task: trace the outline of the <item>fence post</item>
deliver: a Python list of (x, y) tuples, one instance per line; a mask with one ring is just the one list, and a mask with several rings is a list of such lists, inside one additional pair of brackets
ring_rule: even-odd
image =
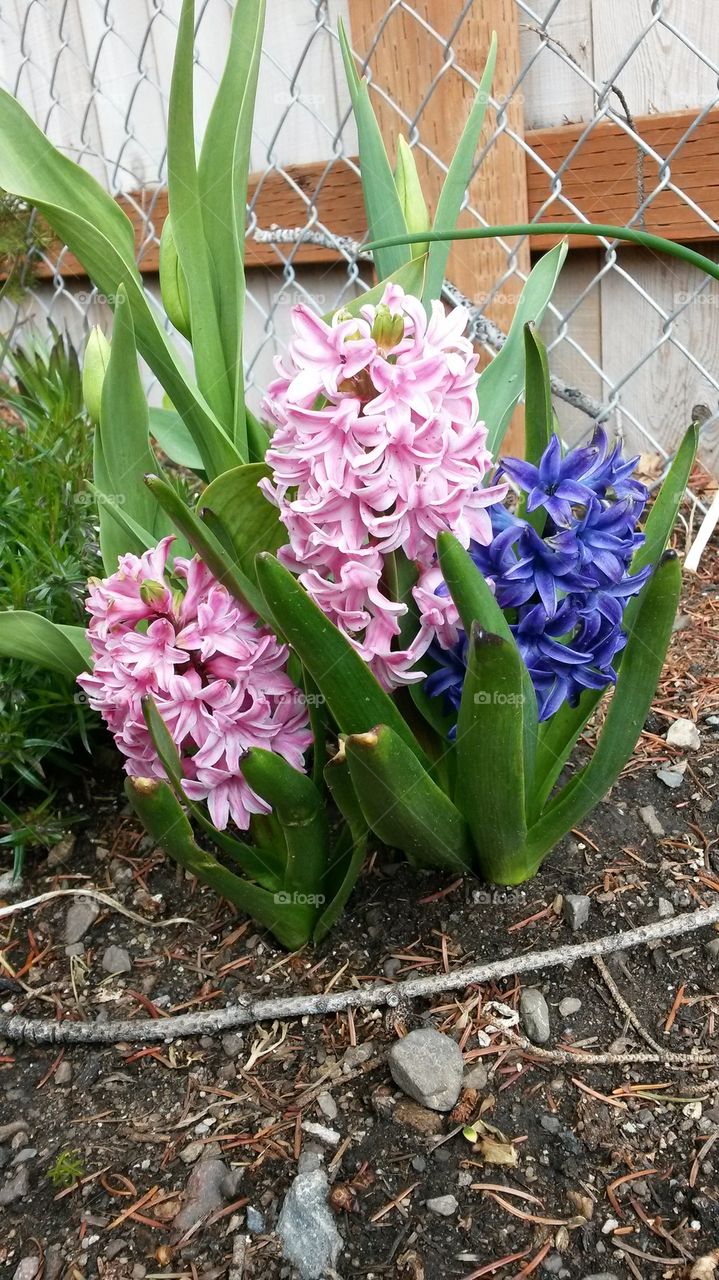
[[(475, 0), (454, 34), (463, 6), (459, 0), (413, 0), (412, 6), (389, 5), (387, 0), (348, 0), (352, 46), (360, 58), (367, 58), (375, 106), (393, 163), (395, 135), (408, 130), (406, 120), (416, 121), (421, 144), (414, 153), (429, 202), (435, 203), (449, 161), (472, 102), (474, 89), (454, 67), (458, 66), (479, 80), (493, 29), (498, 35), (498, 57), (492, 93), (496, 101), (507, 104), (499, 120), (523, 137), (523, 111), (521, 95), (505, 100), (520, 73), (519, 23), (515, 0)], [(526, 158), (522, 148), (503, 133), (492, 145), (469, 189), (469, 203), (490, 223), (527, 221), (528, 213)], [(506, 330), (511, 320), (522, 281), (514, 272), (507, 275), (507, 256), (502, 246), (487, 240), (453, 245), (448, 268), (449, 278), (476, 304), (501, 280), (497, 297), (487, 306), (487, 314)], [(522, 448), (522, 414), (517, 411), (504, 445), (508, 453)], [(488, 105), (481, 146), (495, 134), (498, 113)], [(529, 248), (526, 242), (519, 248), (515, 264), (525, 273), (529, 268)], [(473, 219), (463, 214), (460, 225), (472, 225)]]

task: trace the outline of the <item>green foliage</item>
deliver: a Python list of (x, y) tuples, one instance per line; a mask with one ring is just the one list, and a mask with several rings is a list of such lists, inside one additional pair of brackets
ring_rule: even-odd
[(70, 343), (52, 329), (50, 347), (34, 337), (8, 354), (13, 380), (0, 388), (0, 490), (3, 496), (3, 520), (0, 535), (0, 609), (16, 611), (0, 613), (0, 656), (21, 653), (33, 663), (3, 657), (0, 690), (0, 777), (6, 789), (21, 783), (36, 789), (48, 786), (47, 769), (53, 763), (69, 765), (95, 718), (90, 718), (73, 680), (83, 663), (74, 639), (83, 635), (85, 590), (88, 576), (101, 572), (92, 499), (85, 486), (92, 471), (92, 430), (83, 408), (77, 355)]
[(2, 295), (13, 299), (21, 297), (33, 274), (33, 253), (47, 249), (53, 239), (52, 233), (47, 225), (27, 203), (6, 192), (0, 191), (0, 272), (3, 276)]
[(72, 1187), (84, 1176), (86, 1171), (84, 1162), (77, 1151), (71, 1150), (66, 1150), (59, 1153), (52, 1165), (48, 1168), (46, 1176), (56, 1189), (66, 1189)]

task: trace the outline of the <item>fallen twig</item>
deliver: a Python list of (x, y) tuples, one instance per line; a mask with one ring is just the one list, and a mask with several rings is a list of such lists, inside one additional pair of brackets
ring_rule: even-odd
[(86, 888), (52, 890), (19, 902), (0, 907), (0, 919), (16, 914), (21, 911), (61, 897), (87, 897), (97, 901), (137, 923), (150, 928), (160, 928), (178, 924), (196, 925), (190, 918), (176, 917), (154, 921), (131, 910), (114, 898), (98, 890)]
[(147, 1021), (141, 1024), (136, 1021), (57, 1022), (50, 1020), (36, 1020), (13, 1014), (0, 1016), (0, 1038), (31, 1043), (140, 1043), (222, 1032), (232, 1028), (257, 1022), (281, 1020), (346, 1011), (349, 1007), (376, 1008), (385, 1006), (396, 1007), (401, 1002), (504, 979), (509, 976), (560, 966), (692, 932), (719, 923), (719, 902), (712, 906), (638, 927), (632, 930), (550, 950), (530, 953), (392, 984), (385, 983), (326, 994), (254, 1000), (245, 996), (226, 1008)]

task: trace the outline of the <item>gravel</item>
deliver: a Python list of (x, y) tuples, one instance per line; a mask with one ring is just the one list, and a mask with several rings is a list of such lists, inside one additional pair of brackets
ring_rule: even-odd
[(572, 931), (578, 931), (587, 923), (589, 916), (591, 901), (587, 895), (569, 894), (563, 898), (563, 916)]
[(422, 1028), (411, 1032), (393, 1045), (388, 1057), (389, 1068), (393, 1079), (400, 1089), (423, 1106), (439, 1112), (451, 1111), (457, 1101), (463, 1084), (464, 1064), (461, 1050), (454, 1040), (432, 1028)]
[(328, 1183), (326, 1174), (320, 1169), (311, 1172), (299, 1173), (294, 1179), (284, 1200), (277, 1226), (277, 1233), (282, 1244), (284, 1257), (297, 1269), (302, 1280), (322, 1280), (328, 1270), (335, 1267), (343, 1242), (327, 1203)]
[(550, 1025), (548, 1005), (542, 992), (535, 988), (526, 988), (522, 993), (520, 1003), (520, 1016), (522, 1024), (527, 1035), (533, 1042), (540, 1045), (546, 1043), (550, 1036)]

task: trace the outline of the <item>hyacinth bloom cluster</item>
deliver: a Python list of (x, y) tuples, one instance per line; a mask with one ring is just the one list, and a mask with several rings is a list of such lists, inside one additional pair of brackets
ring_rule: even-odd
[(223, 830), (231, 818), (240, 829), (247, 829), (252, 814), (268, 812), (268, 805), (249, 787), (241, 773), (242, 756), (253, 746), (277, 752), (297, 769), (303, 769), (303, 753), (311, 741), (304, 698), (285, 671), (287, 651), (248, 607), (233, 599), (199, 559), (175, 558), (170, 576), (168, 558), (173, 538), (169, 536), (140, 557), (130, 554), (121, 557), (117, 572), (105, 579), (91, 581), (87, 604), (93, 671), (77, 678), (92, 706), (102, 715), (126, 760), (125, 769), (133, 777), (165, 778), (143, 715), (142, 698), (151, 694), (182, 758), (185, 794), (192, 800), (206, 801), (214, 825)]
[[(612, 449), (603, 430), (597, 430), (591, 444), (563, 453), (559, 439), (553, 435), (537, 466), (519, 459), (504, 458), (501, 469), (525, 495), (525, 512), (532, 522), (497, 506), (491, 511), (493, 538), (488, 545), (472, 544), (470, 555), (495, 590), (496, 599), (506, 613), (537, 694), (540, 719), (548, 719), (566, 700), (574, 706), (585, 689), (600, 689), (615, 681), (614, 659), (627, 642), (621, 621), (627, 600), (641, 589), (651, 569), (630, 575), (629, 568), (634, 552), (644, 539), (636, 528), (648, 497), (646, 488), (632, 476), (638, 459), (624, 460), (618, 443)], [(465, 670), (466, 637), (448, 649), (435, 645), (432, 652), (440, 667), (426, 682), (429, 693), (443, 694), (454, 709), (459, 707)]]
[[(294, 336), (286, 362), (278, 361), (279, 378), (271, 385), (264, 407), (275, 428), (266, 459), (274, 475), (261, 487), (278, 507), (290, 541), (279, 553), (286, 566), (298, 573), (304, 588), (371, 666), (378, 679), (388, 688), (424, 678), (415, 665), (436, 637), (450, 644), (456, 637), (457, 614), (449, 597), (436, 592), (442, 578), (436, 566), (435, 541), (439, 531), (450, 529), (464, 546), (488, 544), (493, 534), (488, 509), (507, 489), (482, 487), (491, 463), (484, 424), (478, 419), (476, 354), (464, 333), (468, 313), (459, 306), (446, 316), (441, 303), (434, 302), (429, 320), (420, 301), (393, 284), (386, 287), (380, 305), (365, 305), (357, 318), (339, 311), (328, 323), (302, 305), (293, 311)], [(409, 605), (397, 599), (392, 553), (400, 554), (417, 567), (412, 591), (420, 626), (409, 643), (400, 641), (401, 624)]]

